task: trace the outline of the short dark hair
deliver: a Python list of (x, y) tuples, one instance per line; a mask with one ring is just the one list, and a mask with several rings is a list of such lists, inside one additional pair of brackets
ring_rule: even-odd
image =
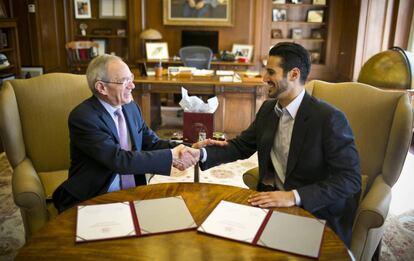
[(286, 74), (288, 72), (296, 67), (299, 68), (301, 76), (300, 81), (304, 84), (306, 81), (310, 71), (311, 65), (309, 52), (302, 46), (298, 44), (290, 42), (280, 42), (271, 48), (269, 52), (269, 56), (278, 56), (282, 58), (282, 62), (281, 66)]

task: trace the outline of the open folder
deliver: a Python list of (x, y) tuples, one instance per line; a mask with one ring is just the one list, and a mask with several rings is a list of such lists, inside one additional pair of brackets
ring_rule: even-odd
[(105, 204), (82, 206), (78, 206), (76, 234), (76, 242), (83, 242), (109, 239), (127, 237), (137, 237), (150, 234), (156, 234), (177, 231), (192, 229), (196, 228), (197, 226), (182, 197), (173, 197), (133, 201), (134, 202), (124, 202)]
[(226, 201), (221, 201), (198, 229), (197, 231), (214, 235), (255, 245), (258, 245), (270, 248), (316, 258), (318, 258), (325, 225), (325, 221), (314, 218), (303, 217), (284, 213), (276, 211), (238, 204)]

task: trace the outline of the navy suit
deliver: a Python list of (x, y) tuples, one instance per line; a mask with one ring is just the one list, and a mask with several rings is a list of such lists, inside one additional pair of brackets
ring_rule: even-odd
[[(302, 207), (319, 218), (326, 219), (331, 228), (350, 246), (352, 224), (359, 197), (361, 183), (359, 159), (352, 132), (344, 114), (332, 106), (305, 93), (305, 94), (295, 119), (289, 151), (284, 189), (289, 190), (296, 189), (300, 195)], [(262, 183), (263, 178), (268, 175), (275, 175), (270, 155), (279, 119), (274, 109), (277, 100), (267, 100), (258, 111), (254, 122), (236, 138), (230, 141), (227, 147), (207, 147), (208, 159), (201, 167), (203, 170), (220, 164), (250, 157), (254, 152), (258, 151), (259, 171), (258, 191), (275, 190), (275, 188), (267, 186)]]
[(172, 158), (170, 148), (176, 147), (177, 143), (159, 139), (156, 134), (144, 123), (139, 106), (134, 102), (122, 106), (132, 145), (132, 151), (125, 151), (120, 148), (118, 135), (115, 123), (109, 114), (96, 97), (92, 96), (76, 107), (69, 115), (70, 147), (71, 162), (68, 179), (57, 188), (53, 195), (54, 204), (60, 212), (72, 206), (77, 203), (107, 192), (113, 173), (126, 174), (135, 174), (136, 185), (146, 185), (145, 173), (155, 173), (165, 175), (170, 175)]

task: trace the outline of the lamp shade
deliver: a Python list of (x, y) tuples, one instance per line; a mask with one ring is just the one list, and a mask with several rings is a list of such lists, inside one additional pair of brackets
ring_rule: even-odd
[(147, 29), (140, 33), (140, 38), (144, 40), (157, 40), (162, 39), (162, 36), (160, 32), (154, 29)]
[(414, 85), (413, 79), (414, 73), (414, 61), (413, 54), (398, 47), (394, 47), (389, 50), (378, 53), (369, 59), (363, 66), (359, 74), (358, 82), (366, 83), (378, 87), (396, 89), (413, 89)]

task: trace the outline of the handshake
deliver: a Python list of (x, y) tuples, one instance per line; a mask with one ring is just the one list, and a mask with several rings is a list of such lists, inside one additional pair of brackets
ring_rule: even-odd
[(183, 145), (180, 145), (172, 149), (172, 166), (182, 171), (196, 164), (200, 159), (200, 149), (206, 146), (213, 145), (223, 146), (227, 145), (227, 141), (218, 141), (210, 139), (207, 139), (193, 144), (191, 148)]

